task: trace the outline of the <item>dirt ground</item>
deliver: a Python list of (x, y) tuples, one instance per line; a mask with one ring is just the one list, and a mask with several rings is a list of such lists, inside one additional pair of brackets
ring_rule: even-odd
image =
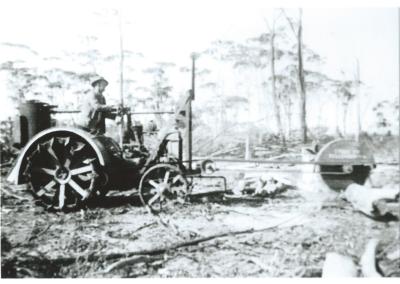
[[(390, 261), (385, 257), (387, 252), (399, 249), (399, 221), (384, 222), (373, 220), (354, 210), (350, 204), (341, 199), (337, 193), (297, 187), (271, 199), (257, 200), (226, 200), (221, 194), (208, 197), (196, 198), (190, 203), (168, 207), (160, 219), (150, 214), (143, 208), (136, 197), (110, 196), (78, 212), (66, 213), (50, 213), (35, 205), (31, 197), (24, 190), (24, 186), (9, 188), (23, 200), (2, 193), (1, 220), (2, 277), (295, 277), (321, 277), (326, 252), (335, 252), (352, 257), (357, 264), (370, 237), (380, 239), (377, 256), (382, 273), (389, 277), (400, 277), (400, 260)], [(390, 183), (398, 186), (400, 182), (398, 167), (377, 167), (370, 181), (377, 187)], [(145, 261), (129, 263), (111, 270), (110, 265), (126, 257), (141, 254), (146, 251)], [(225, 233), (232, 233), (180, 247), (175, 245)], [(211, 188), (206, 181), (201, 181), (197, 188)], [(227, 178), (230, 188), (235, 181), (232, 174)], [(300, 180), (299, 176), (288, 174), (294, 180)], [(3, 178), (2, 186), (8, 187)]]

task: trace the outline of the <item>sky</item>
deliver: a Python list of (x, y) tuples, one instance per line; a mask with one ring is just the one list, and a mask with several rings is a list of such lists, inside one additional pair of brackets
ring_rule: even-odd
[[(112, 0), (83, 1), (65, 0), (52, 1), (38, 0), (32, 1), (12, 0), (0, 2), (0, 42), (9, 42), (25, 44), (38, 51), (41, 56), (56, 56), (67, 50), (82, 48), (82, 35), (94, 33), (99, 37), (98, 45), (103, 53), (112, 53), (118, 51), (118, 21), (108, 10), (112, 8), (121, 10), (123, 22), (124, 44), (128, 49), (141, 51), (154, 62), (163, 61), (174, 62), (180, 65), (190, 64), (190, 56), (192, 52), (204, 50), (213, 40), (220, 39), (242, 40), (265, 31), (265, 19), (269, 17), (272, 7), (290, 6), (295, 8), (297, 2), (278, 1), (244, 0), (197, 1), (169, 0), (124, 1)], [(355, 61), (359, 60), (362, 80), (368, 82), (368, 90), (373, 98), (396, 98), (399, 94), (399, 18), (398, 9), (391, 7), (397, 1), (363, 1), (362, 7), (356, 2), (351, 8), (346, 1), (333, 8), (322, 7), (316, 2), (300, 1), (303, 6), (304, 43), (324, 57), (326, 62), (324, 71), (335, 77), (345, 76), (352, 77), (355, 71)], [(18, 58), (19, 54), (10, 54), (2, 52), (0, 56), (0, 62), (7, 60), (8, 56)], [(0, 84), (1, 95), (5, 93), (4, 84)], [(389, 3), (389, 7), (380, 7), (380, 3)], [(0, 76), (0, 82), (5, 78)], [(4, 94), (0, 99), (4, 101)]]

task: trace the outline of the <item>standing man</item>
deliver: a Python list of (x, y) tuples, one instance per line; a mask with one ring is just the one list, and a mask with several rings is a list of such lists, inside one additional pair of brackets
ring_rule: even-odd
[(93, 90), (85, 98), (82, 106), (81, 113), (82, 117), (83, 127), (91, 133), (96, 135), (105, 133), (105, 119), (115, 119), (116, 115), (115, 113), (112, 113), (113, 107), (106, 105), (106, 101), (103, 93), (108, 84), (107, 80), (100, 76), (96, 76), (92, 81), (91, 86), (92, 84)]

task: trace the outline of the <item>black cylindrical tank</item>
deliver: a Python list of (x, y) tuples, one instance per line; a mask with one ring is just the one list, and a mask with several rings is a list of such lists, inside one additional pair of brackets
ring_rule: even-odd
[(16, 133), (16, 137), (14, 137), (14, 141), (20, 145), (21, 147), (25, 145), (33, 136), (41, 131), (51, 127), (51, 106), (45, 103), (35, 100), (29, 100), (24, 102), (19, 105), (19, 118), (17, 118), (17, 126), (19, 123), (19, 130), (13, 131)]

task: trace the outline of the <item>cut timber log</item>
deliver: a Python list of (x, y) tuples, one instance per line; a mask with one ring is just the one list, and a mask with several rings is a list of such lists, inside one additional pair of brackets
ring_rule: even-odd
[(361, 267), (362, 271), (364, 277), (382, 277), (382, 275), (378, 273), (378, 272), (376, 268), (376, 251), (379, 241), (376, 239), (370, 239), (367, 244), (365, 251), (361, 257), (360, 262)]
[(399, 190), (394, 188), (384, 188), (378, 189), (374, 188), (370, 188), (356, 184), (350, 184), (346, 189), (343, 195), (345, 199), (351, 203), (355, 209), (371, 217), (379, 219), (386, 218), (390, 219), (397, 218), (396, 214), (396, 210), (392, 210), (390, 203), (386, 203), (389, 201), (398, 201), (399, 197)]
[(247, 176), (242, 176), (240, 180), (239, 179), (231, 191), (236, 195), (242, 196), (247, 194), (245, 193), (250, 193), (254, 196), (265, 197), (272, 197), (289, 189), (295, 189), (291, 181), (281, 176), (277, 173), (278, 174), (262, 174)]
[(357, 268), (351, 257), (341, 255), (334, 252), (327, 253), (323, 268), (322, 275), (323, 278), (330, 278), (351, 277), (357, 277)]

